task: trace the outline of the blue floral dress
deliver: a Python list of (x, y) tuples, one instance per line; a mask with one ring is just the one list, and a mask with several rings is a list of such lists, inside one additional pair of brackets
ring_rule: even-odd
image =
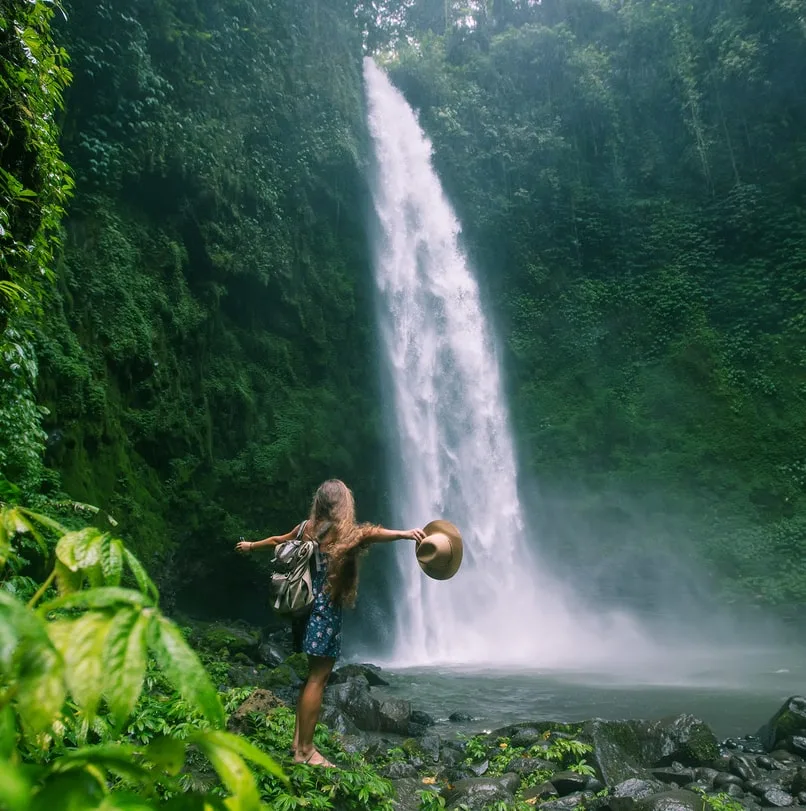
[(311, 559), (314, 600), (311, 611), (307, 616), (294, 620), (292, 630), (293, 635), (302, 652), (311, 655), (336, 658), (340, 657), (341, 647), (342, 625), (343, 610), (341, 606), (334, 603), (325, 589), (327, 582), (328, 556), (324, 553), (318, 553)]

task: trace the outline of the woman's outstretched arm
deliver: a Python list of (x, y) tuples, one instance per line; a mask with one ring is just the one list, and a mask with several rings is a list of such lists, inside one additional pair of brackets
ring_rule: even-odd
[(300, 525), (298, 525), (286, 534), (278, 536), (273, 536), (257, 541), (241, 541), (235, 546), (236, 551), (243, 552), (249, 552), (255, 549), (269, 547), (273, 547), (283, 542), (296, 538)]
[(418, 528), (407, 530), (400, 530), (388, 529), (377, 526), (369, 527), (367, 533), (364, 537), (362, 543), (366, 545), (389, 542), (405, 539), (410, 539), (419, 542), (426, 536), (422, 529)]

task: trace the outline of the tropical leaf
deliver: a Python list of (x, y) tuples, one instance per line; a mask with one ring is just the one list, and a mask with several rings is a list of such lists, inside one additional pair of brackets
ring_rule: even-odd
[(156, 811), (160, 806), (153, 804), (134, 794), (116, 792), (106, 796), (101, 804), (97, 807), (97, 811)]
[(123, 546), (123, 552), (127, 563), (141, 591), (151, 597), (154, 602), (158, 601), (159, 596), (158, 591), (153, 582), (136, 556)]
[(75, 769), (67, 772), (53, 775), (33, 798), (30, 807), (30, 811), (89, 811), (97, 808), (105, 797), (106, 789), (101, 776), (97, 772), (86, 769)]
[(153, 782), (151, 772), (138, 762), (139, 750), (130, 745), (119, 743), (111, 743), (92, 746), (87, 746), (64, 754), (54, 761), (50, 769), (51, 774), (60, 773), (88, 767), (110, 773), (126, 780), (141, 784), (148, 784)]
[(6, 762), (0, 768), (0, 808), (9, 811), (27, 811), (29, 807), (30, 791), (30, 786), (22, 770), (14, 764)]
[(55, 571), (57, 587), (60, 595), (72, 593), (80, 589), (83, 578), (81, 571), (73, 571), (63, 563), (57, 559), (55, 565)]
[(76, 608), (97, 609), (116, 608), (122, 605), (128, 605), (136, 607), (151, 607), (151, 600), (144, 594), (136, 590), (109, 586), (111, 587), (94, 588), (63, 595), (43, 605), (38, 609), (41, 614), (45, 615), (58, 609), (72, 609)]
[(173, 685), (188, 702), (200, 711), (214, 727), (221, 728), (225, 722), (224, 711), (217, 693), (210, 680), (209, 676), (193, 650), (189, 647), (174, 623), (162, 616), (155, 616), (152, 621), (149, 636), (150, 646), (162, 670)]
[(289, 779), (281, 768), (271, 757), (244, 738), (222, 730), (210, 730), (199, 733), (198, 738), (204, 737), (216, 746), (230, 750), (261, 767), (271, 774), (288, 783)]
[(64, 664), (62, 658), (52, 644), (47, 632), (47, 625), (34, 613), (9, 594), (0, 589), (0, 668), (7, 682), (15, 683), (15, 704), (27, 733), (35, 733), (49, 728), (61, 709), (65, 699), (64, 674)]
[(56, 546), (56, 553), (57, 559), (74, 572), (88, 568), (98, 563), (100, 559), (100, 543), (104, 534), (94, 527), (87, 527), (80, 530), (68, 532), (61, 537)]
[(105, 580), (105, 584), (111, 586), (120, 586), (122, 572), (124, 552), (122, 542), (118, 539), (107, 534), (101, 539), (100, 554), (100, 564)]
[(146, 758), (165, 773), (171, 776), (178, 775), (185, 761), (187, 743), (183, 741), (167, 736), (160, 736), (152, 741), (148, 746), (145, 752)]
[(240, 755), (211, 737), (200, 735), (195, 740), (199, 747), (209, 759), (225, 786), (232, 795), (235, 802), (227, 802), (228, 806), (239, 811), (260, 811), (261, 805), (258, 789), (253, 775)]
[(119, 729), (133, 711), (142, 689), (146, 671), (148, 646), (147, 637), (149, 618), (139, 610), (126, 608), (118, 611), (111, 622), (103, 656), (103, 668), (106, 675), (104, 695), (116, 725)]
[(61, 653), (65, 663), (65, 679), (71, 695), (89, 719), (93, 718), (104, 689), (103, 653), (113, 617), (109, 611), (90, 611), (74, 619), (61, 619), (48, 623), (48, 632), (56, 648)]

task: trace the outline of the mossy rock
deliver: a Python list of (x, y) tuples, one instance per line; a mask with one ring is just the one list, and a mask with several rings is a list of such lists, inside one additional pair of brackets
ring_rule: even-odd
[(310, 670), (310, 664), (307, 654), (303, 653), (294, 653), (286, 658), (284, 664), (292, 669), (302, 681), (307, 680)]
[(230, 655), (235, 656), (242, 654), (255, 662), (260, 644), (260, 637), (258, 632), (235, 626), (228, 626), (220, 624), (213, 624), (199, 631), (198, 640), (199, 647), (218, 653), (225, 651)]
[(292, 687), (299, 683), (299, 678), (296, 672), (288, 664), (284, 664), (271, 670), (265, 675), (264, 684), (269, 688), (275, 688)]

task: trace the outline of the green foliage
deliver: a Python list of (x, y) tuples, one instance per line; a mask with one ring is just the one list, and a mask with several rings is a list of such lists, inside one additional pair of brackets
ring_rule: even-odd
[(50, 30), (51, 20), (60, 5), (44, 0), (8, 0), (0, 10), (0, 194), (0, 481), (15, 481), (28, 496), (34, 495), (47, 477), (41, 463), (44, 435), (41, 428), (42, 415), (34, 396), (38, 369), (30, 338), (30, 320), (42, 315), (42, 301), (54, 276), (52, 266), (59, 239), (59, 224), (73, 184), (59, 148), (56, 116), (62, 106), (62, 94), (70, 80), (65, 51), (53, 43)]
[(708, 794), (701, 790), (694, 789), (700, 793), (706, 806), (713, 811), (739, 811), (743, 806), (738, 800), (723, 792), (715, 794)]
[(523, 466), (541, 482), (555, 482), (557, 514), (579, 516), (579, 524), (555, 539), (557, 556), (572, 578), (595, 536), (599, 553), (609, 561), (603, 585), (623, 584), (639, 559), (657, 567), (665, 546), (699, 561), (733, 599), (741, 593), (769, 603), (804, 603), (804, 572), (789, 561), (802, 559), (806, 497), (801, 451), (790, 439), (800, 433), (804, 410), (802, 269), (806, 260), (801, 182), (805, 168), (803, 91), (790, 78), (806, 69), (802, 18), (791, 4), (773, 3), (765, 14), (741, 0), (698, 3), (576, 0), (528, 4), (505, 1), (472, 11), (473, 26), (454, 8), (443, 36), (425, 35), (415, 9), (407, 31), (414, 41), (389, 63), (394, 79), (414, 105), (434, 145), (435, 163), (460, 213), (468, 251), (483, 273), (507, 347), (513, 417)]
[[(41, 553), (48, 555), (47, 534), (56, 533), (55, 566), (47, 579), (26, 604), (8, 590), (0, 589), (0, 802), (13, 811), (36, 811), (48, 808), (104, 809), (125, 808), (150, 809), (175, 807), (183, 789), (177, 777), (190, 756), (190, 746), (203, 753), (216, 770), (227, 794), (226, 808), (247, 811), (263, 808), (257, 781), (246, 763), (252, 763), (283, 787), (289, 780), (274, 760), (250, 742), (224, 731), (225, 712), (209, 677), (177, 627), (159, 611), (157, 590), (136, 557), (117, 539), (92, 527), (72, 532), (49, 517), (0, 503), (0, 582), (4, 582), (21, 556), (17, 538), (31, 538)], [(160, 667), (147, 680), (158, 679), (178, 696), (184, 707), (172, 724), (170, 711), (162, 728), (144, 721), (148, 716), (148, 699), (142, 699), (150, 656)], [(189, 797), (186, 807), (201, 810), (221, 806), (219, 793)], [(193, 725), (183, 724), (184, 718), (196, 716)], [(121, 737), (124, 727), (135, 736)], [(131, 578), (134, 588), (121, 584)]]

